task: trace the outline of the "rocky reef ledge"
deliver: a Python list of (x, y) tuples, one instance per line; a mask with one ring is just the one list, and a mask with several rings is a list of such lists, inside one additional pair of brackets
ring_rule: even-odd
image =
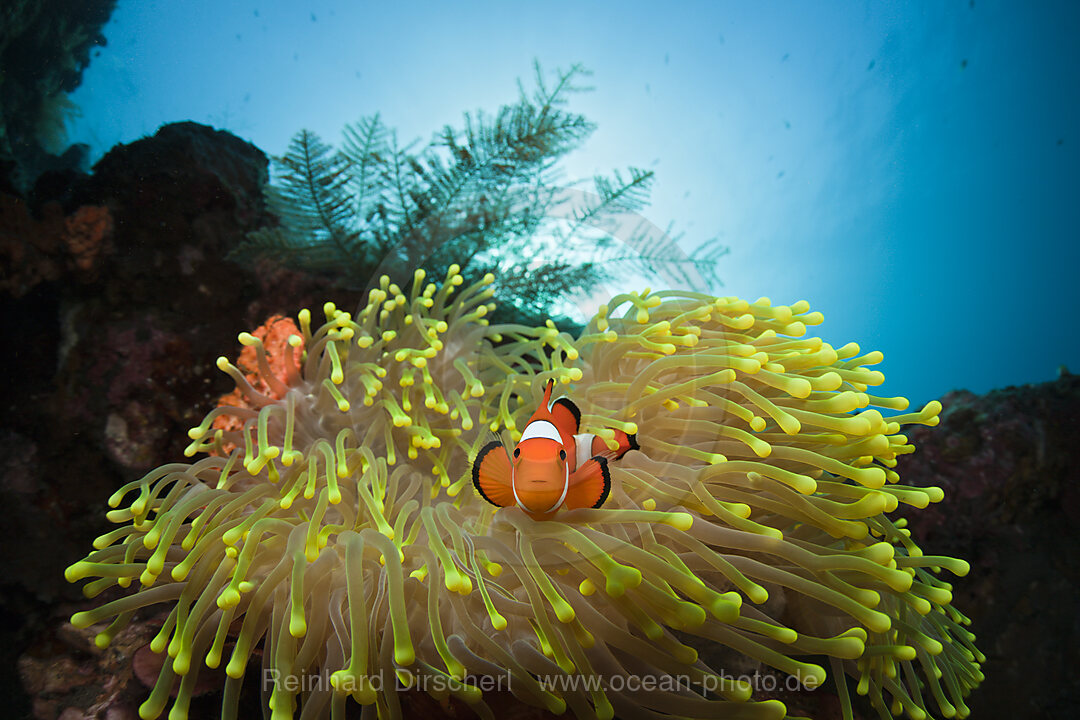
[(912, 427), (909, 434), (918, 451), (900, 459), (899, 474), (911, 485), (937, 485), (945, 490), (945, 501), (908, 515), (912, 530), (929, 552), (967, 558), (974, 571), (954, 588), (955, 603), (972, 619), (972, 628), (986, 657), (984, 684), (968, 699), (973, 718), (1071, 717), (1080, 701), (1080, 679), (1068, 659), (1075, 657), (1080, 638), (1080, 468), (1071, 453), (1080, 448), (1080, 377), (1063, 370), (1057, 381), (994, 390), (982, 396), (955, 390), (941, 399), (944, 409), (938, 428)]

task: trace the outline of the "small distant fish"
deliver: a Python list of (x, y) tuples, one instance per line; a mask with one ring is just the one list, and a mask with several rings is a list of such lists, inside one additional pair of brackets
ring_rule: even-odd
[(960, 66), (962, 70), (967, 68), (968, 64), (968, 60), (966, 58), (961, 60)]
[(789, 53), (785, 53), (781, 59), (781, 62), (785, 62), (789, 60), (790, 54)]
[(580, 410), (566, 397), (550, 402), (554, 382), (549, 380), (540, 406), (528, 421), (511, 457), (501, 441), (493, 440), (480, 450), (473, 463), (473, 483), (484, 500), (501, 507), (517, 506), (536, 520), (551, 519), (559, 509), (598, 508), (606, 501), (611, 487), (608, 459), (616, 460), (632, 449), (640, 449), (635, 436), (616, 430), (617, 450), (611, 453), (603, 439), (591, 434), (579, 434)]
[(874, 68), (876, 60), (871, 60), (868, 65), (866, 69), (868, 71), (872, 70)]
[(790, 121), (785, 120), (784, 122), (785, 128), (786, 129), (790, 130), (791, 129), (791, 125)]
[(669, 64), (669, 53), (665, 53), (664, 58), (664, 64), (667, 65)]

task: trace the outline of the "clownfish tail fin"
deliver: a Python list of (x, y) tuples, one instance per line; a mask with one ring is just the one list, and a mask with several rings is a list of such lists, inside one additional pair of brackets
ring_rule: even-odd
[(615, 430), (615, 439), (618, 445), (617, 449), (613, 452), (615, 459), (621, 459), (621, 457), (631, 450), (639, 450), (641, 449), (637, 439), (637, 434), (628, 434), (620, 430)]

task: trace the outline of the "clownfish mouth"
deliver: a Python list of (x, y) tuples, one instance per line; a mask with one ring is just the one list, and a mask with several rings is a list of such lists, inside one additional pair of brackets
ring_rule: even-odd
[(564, 488), (569, 482), (570, 475), (568, 466), (563, 468), (559, 481), (554, 481), (550, 475), (546, 474), (538, 474), (534, 472), (530, 472), (524, 477), (516, 472), (512, 472), (511, 477), (511, 484), (523, 490), (536, 491), (544, 491), (549, 490), (556, 492), (560, 490), (560, 486)]

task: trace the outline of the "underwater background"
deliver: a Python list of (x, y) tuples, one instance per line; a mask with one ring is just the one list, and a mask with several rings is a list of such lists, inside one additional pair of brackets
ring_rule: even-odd
[(726, 294), (785, 302), (807, 299), (828, 318), (827, 339), (854, 338), (883, 352), (889, 384), (918, 404), (958, 387), (980, 392), (1005, 385), (1053, 379), (1060, 365), (1080, 365), (1080, 340), (1051, 308), (1073, 307), (1080, 298), (1073, 275), (1080, 262), (1078, 193), (1080, 50), (1074, 41), (1080, 10), (1073, 2), (801, 3), (682, 2), (663, 9), (649, 2), (461, 3), (216, 3), (120, 2), (73, 99), (83, 114), (70, 125), (70, 140), (89, 143), (94, 160), (115, 144), (153, 133), (162, 123), (188, 119), (225, 129), (278, 156), (301, 127), (337, 145), (344, 126), (377, 111), (404, 143), (459, 124), (462, 111), (492, 110), (513, 99), (516, 79), (529, 80), (534, 59), (550, 70), (582, 63), (595, 90), (572, 98), (571, 107), (597, 124), (595, 135), (564, 162), (568, 180), (633, 165), (657, 171), (647, 218), (662, 227), (673, 221), (690, 246), (714, 237), (731, 249), (718, 271)]
[[(1078, 444), (1080, 338), (1071, 317), (1080, 300), (1080, 7), (1075, 3), (680, 2), (486, 3), (13, 1), (0, 13), (0, 279), (6, 355), (1, 392), (9, 410), (1, 429), (0, 505), (10, 508), (1, 555), (9, 559), (0, 585), (0, 717), (135, 717), (132, 702), (150, 692), (138, 667), (130, 685), (113, 688), (110, 678), (132, 676), (136, 647), (95, 655), (66, 622), (87, 605), (62, 571), (105, 529), (103, 502), (118, 487), (162, 463), (177, 461), (192, 427), (232, 385), (212, 364), (222, 354), (235, 358), (237, 331), (254, 329), (272, 313), (292, 315), (329, 297), (351, 309), (374, 279), (238, 253), (254, 231), (286, 224), (264, 185), (287, 174), (271, 159), (287, 157), (302, 129), (342, 147), (344, 127), (375, 115), (402, 146), (488, 114), (579, 66), (565, 109), (596, 125), (557, 154), (558, 186), (602, 194), (594, 175), (633, 183), (652, 172), (622, 210), (677, 241), (662, 248), (674, 258), (706, 258), (690, 279), (697, 290), (785, 304), (806, 300), (826, 321), (813, 332), (836, 345), (883, 351), (884, 395), (905, 395), (915, 409), (940, 398), (941, 426), (906, 429), (917, 450), (900, 460), (905, 483), (943, 487), (946, 500), (908, 518), (912, 530), (931, 553), (966, 558), (971, 575), (955, 581), (956, 605), (973, 619), (987, 679), (969, 698), (974, 718), (1063, 716), (1080, 700), (1080, 681), (1068, 669), (1080, 637), (1080, 477), (1070, 451)], [(552, 311), (582, 323), (608, 294), (681, 283), (660, 257), (588, 281), (578, 294), (552, 290)], [(575, 245), (572, 261), (603, 266), (625, 234), (594, 256)]]

